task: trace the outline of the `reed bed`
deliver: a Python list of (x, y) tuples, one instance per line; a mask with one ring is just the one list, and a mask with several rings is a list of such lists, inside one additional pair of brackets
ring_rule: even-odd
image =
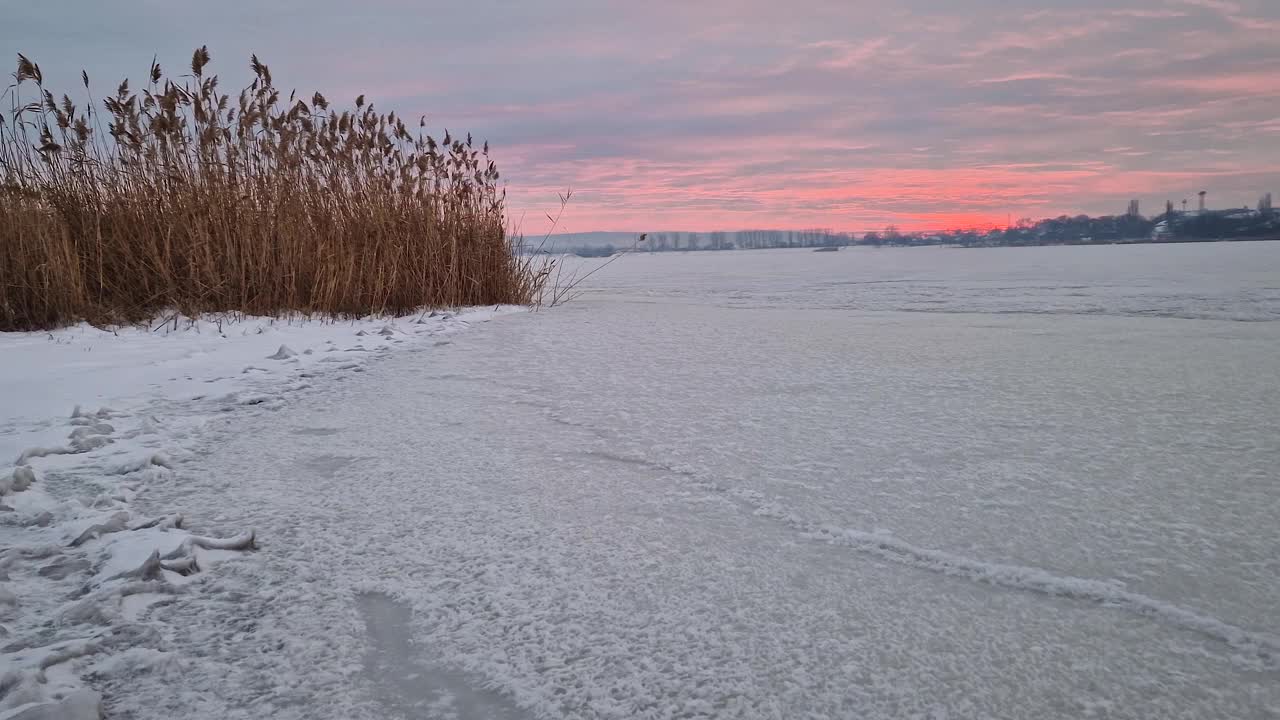
[(295, 312), (341, 316), (410, 312), (415, 308), (536, 302), (547, 271), (519, 253), (507, 231), (503, 191), (487, 143), (477, 149), (470, 135), (436, 139), (425, 133), (423, 118), (412, 129), (393, 112), (381, 114), (359, 96), (350, 109), (336, 109), (318, 92), (305, 99), (277, 90), (268, 67), (252, 57), (253, 82), (235, 97), (220, 92), (218, 76), (208, 74), (209, 51), (199, 48), (182, 83), (168, 80), (158, 64), (151, 65), (146, 87), (134, 92), (127, 80), (99, 104), (82, 72), (84, 107), (47, 89), (39, 65), (20, 55), (13, 82), (0, 97), (10, 108), (0, 116), (0, 331), (48, 328), (83, 320), (102, 325), (144, 321), (169, 311), (191, 315), (225, 312), (271, 315)]

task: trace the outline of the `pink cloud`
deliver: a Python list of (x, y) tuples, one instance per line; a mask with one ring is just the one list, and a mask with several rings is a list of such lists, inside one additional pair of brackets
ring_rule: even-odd
[(1231, 73), (1188, 75), (1177, 75), (1153, 81), (1154, 85), (1210, 95), (1269, 95), (1280, 94), (1280, 65), (1272, 69), (1249, 70)]

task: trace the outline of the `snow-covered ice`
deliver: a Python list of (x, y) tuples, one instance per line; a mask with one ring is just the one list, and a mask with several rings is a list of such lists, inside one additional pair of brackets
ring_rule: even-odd
[[(155, 428), (189, 428), (120, 458), (94, 460), (98, 481), (126, 499), (119, 507), (64, 490), (85, 479), (57, 467), (120, 445), (32, 459), (37, 489), (94, 511), (71, 524), (52, 518), (61, 544), (22, 540), (31, 557), (51, 552), (127, 507), (132, 528), (85, 541), (95, 564), (59, 567), (78, 583), (101, 583), (182, 547), (172, 531), (225, 539), (253, 529), (256, 551), (193, 549), (199, 570), (122, 599), (106, 622), (112, 637), (38, 635), (45, 652), (77, 656), (54, 666), (59, 683), (100, 693), (107, 711), (125, 717), (966, 718), (1266, 718), (1280, 716), (1280, 535), (1280, 438), (1280, 243), (1222, 245), (955, 250), (777, 251), (627, 256), (594, 276), (580, 300), (549, 312), (508, 314), (440, 341), (408, 341), (383, 354), (380, 327), (308, 341), (276, 334), (245, 354), (234, 384), (193, 402), (173, 386), (154, 389), (154, 403), (198, 411), (155, 413)], [(13, 449), (66, 447), (69, 428), (111, 424), (113, 440), (142, 421), (117, 398), (66, 399), (81, 404), (80, 423)], [(92, 628), (98, 603), (53, 607)], [(72, 581), (25, 578), (4, 588)], [(198, 552), (225, 553), (207, 570)]]
[[(180, 672), (182, 655), (155, 647), (164, 643), (164, 627), (147, 621), (149, 608), (195, 595), (214, 566), (255, 549), (255, 534), (226, 507), (234, 502), (196, 508), (178, 499), (172, 509), (152, 516), (141, 515), (132, 501), (153, 482), (183, 482), (183, 467), (213, 448), (204, 443), (203, 430), (212, 420), (280, 410), (316, 382), (331, 383), (399, 345), (423, 344), (504, 312), (497, 308), (398, 319), (345, 322), (253, 318), (174, 320), (155, 327), (107, 331), (84, 326), (50, 332), (0, 334), (0, 534), (0, 718), (97, 718), (100, 700), (93, 689), (116, 678), (163, 668), (165, 676)], [(317, 351), (331, 350), (339, 365), (322, 364)], [(126, 707), (118, 697), (108, 699), (107, 707)]]

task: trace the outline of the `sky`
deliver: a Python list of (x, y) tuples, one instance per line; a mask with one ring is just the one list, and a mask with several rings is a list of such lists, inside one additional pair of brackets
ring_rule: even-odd
[(545, 232), (566, 188), (573, 192), (558, 231), (733, 230), (747, 228), (822, 228), (856, 232), (896, 225), (906, 231), (1005, 224), (1010, 218), (1122, 213), (1132, 197), (1148, 216), (1206, 189), (1209, 207), (1253, 206), (1262, 192), (1280, 192), (1280, 2), (1265, 0), (865, 0), (539, 1), (275, 0), (271, 2), (151, 0), (69, 1), (0, 0), (0, 53), (12, 61), (20, 51), (40, 64), (48, 83), (74, 93), (83, 67), (103, 94), (126, 76), (141, 82), (154, 55), (164, 67), (180, 72), (196, 46), (207, 45), (225, 89), (249, 83), (248, 54), (258, 53), (281, 87), (323, 92), (332, 101), (365, 93), (378, 109), (410, 117), (426, 114), (429, 128), (486, 138), (507, 185), (511, 220), (529, 235)]

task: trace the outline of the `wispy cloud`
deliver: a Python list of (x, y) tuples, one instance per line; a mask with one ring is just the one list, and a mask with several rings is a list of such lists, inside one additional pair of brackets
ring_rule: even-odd
[(1280, 5), (1269, 0), (932, 0), (849, 0), (598, 3), (564, 0), (520, 4), (497, 0), (429, 7), (403, 0), (367, 0), (356, 10), (336, 0), (231, 3), (215, 7), (161, 5), (155, 0), (125, 0), (100, 9), (27, 3), (7, 11), (0, 46), (38, 58), (47, 75), (71, 90), (82, 65), (104, 85), (144, 72), (154, 51), (165, 65), (182, 66), (194, 44), (208, 43), (226, 85), (245, 78), (244, 62), (252, 51), (269, 60), (279, 81), (339, 97), (365, 93), (381, 107), (490, 140), (508, 186), (510, 208), (531, 233), (567, 186), (576, 192), (564, 222), (572, 230), (821, 226), (847, 229), (1003, 222), (1006, 217), (1121, 211), (1131, 196), (1153, 209), (1207, 186), (1214, 202), (1239, 206), (1280, 185), (1280, 58), (1275, 51)]

